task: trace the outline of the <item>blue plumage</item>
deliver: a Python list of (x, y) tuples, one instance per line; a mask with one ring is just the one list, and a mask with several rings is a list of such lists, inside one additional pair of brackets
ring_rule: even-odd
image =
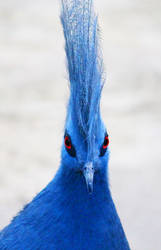
[(103, 77), (103, 64), (102, 60), (100, 47), (98, 45), (98, 24), (97, 17), (94, 12), (92, 2), (91, 0), (87, 0), (79, 1), (62, 0), (62, 8), (61, 19), (63, 27), (66, 44), (65, 48), (66, 50), (68, 68), (71, 94), (70, 99), (70, 106), (68, 110), (68, 117), (70, 112), (72, 118), (75, 122), (75, 126), (79, 126), (79, 131), (85, 136), (88, 141), (92, 140), (93, 136), (96, 130), (97, 121), (99, 121), (100, 117), (99, 107), (101, 92), (103, 85), (104, 80)]
[(67, 61), (69, 73), (70, 89), (71, 94), (67, 111), (67, 116), (65, 126), (65, 133), (62, 148), (61, 165), (54, 179), (16, 216), (8, 226), (1, 231), (0, 236), (0, 249), (7, 250), (34, 250), (38, 249), (45, 250), (47, 249), (58, 250), (126, 250), (130, 249), (112, 199), (109, 188), (108, 177), (108, 160), (109, 156), (108, 145), (109, 141), (107, 132), (100, 115), (100, 101), (101, 93), (104, 81), (103, 74), (103, 66), (98, 36), (98, 26), (97, 17), (94, 12), (91, 0), (62, 0), (62, 6), (61, 19), (65, 37)]

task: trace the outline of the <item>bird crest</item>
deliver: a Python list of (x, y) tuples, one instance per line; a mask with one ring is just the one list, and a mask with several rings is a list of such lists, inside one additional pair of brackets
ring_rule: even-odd
[(79, 132), (86, 140), (91, 141), (100, 121), (100, 100), (102, 88), (104, 83), (103, 70), (103, 64), (99, 42), (99, 31), (97, 15), (94, 13), (92, 0), (62, 0), (61, 22), (62, 22), (65, 40), (65, 49), (66, 53), (68, 70), (70, 86), (70, 98), (68, 108), (67, 119), (70, 117), (75, 127), (78, 127)]

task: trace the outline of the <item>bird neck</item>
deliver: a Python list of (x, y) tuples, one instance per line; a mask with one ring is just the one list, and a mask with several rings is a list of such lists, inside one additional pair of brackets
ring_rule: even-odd
[[(65, 226), (63, 229), (65, 237), (62, 233), (60, 238), (68, 239), (69, 244), (76, 244), (77, 248), (73, 247), (72, 249), (107, 249), (106, 246), (108, 243), (108, 249), (125, 249), (129, 249), (122, 227), (109, 190), (107, 178), (106, 173), (100, 172), (96, 172), (94, 178), (94, 186), (93, 193), (89, 194), (87, 191), (86, 183), (83, 175), (73, 170), (67, 170), (62, 165), (53, 181), (49, 186), (50, 191), (49, 194), (52, 194), (53, 203), (52, 211), (58, 211), (58, 218), (60, 218), (57, 222), (56, 227), (53, 223), (55, 233), (59, 228), (58, 233), (58, 238), (60, 235), (60, 229), (62, 226), (62, 220)], [(64, 245), (58, 249), (65, 249)], [(50, 192), (52, 188), (53, 192)], [(121, 246), (118, 248), (118, 244)], [(90, 241), (88, 240), (90, 237)], [(59, 242), (63, 242), (62, 240)]]

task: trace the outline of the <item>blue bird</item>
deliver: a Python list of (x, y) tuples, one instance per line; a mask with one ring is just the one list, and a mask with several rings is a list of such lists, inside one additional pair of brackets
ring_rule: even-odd
[(70, 95), (65, 125), (65, 129), (62, 148), (60, 168), (52, 181), (16, 216), (8, 226), (1, 231), (0, 236), (0, 249), (3, 250), (113, 250), (126, 250), (130, 249), (122, 226), (114, 205), (110, 191), (108, 179), (109, 139), (108, 133), (102, 120), (100, 112), (100, 103), (101, 93), (104, 83), (104, 74), (101, 50), (99, 44), (99, 30), (97, 17), (94, 11), (92, 0), (61, 0), (61, 18), (65, 39), (65, 48), (69, 73), (70, 91)]

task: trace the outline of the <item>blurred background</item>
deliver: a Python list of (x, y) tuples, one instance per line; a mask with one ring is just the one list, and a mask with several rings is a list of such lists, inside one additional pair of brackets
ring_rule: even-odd
[[(107, 79), (102, 98), (102, 112), (110, 137), (110, 145), (111, 155), (109, 165), (110, 179), (112, 194), (132, 249), (137, 250), (157, 250), (161, 249), (161, 138), (161, 2), (157, 0), (95, 0), (95, 7), (99, 14), (103, 52), (107, 75)], [(0, 0), (0, 229), (8, 224), (12, 217), (44, 187), (53, 177), (59, 165), (60, 157), (60, 150), (64, 128), (65, 112), (68, 96), (67, 76), (65, 66), (64, 40), (59, 19), (60, 9), (58, 0)]]

